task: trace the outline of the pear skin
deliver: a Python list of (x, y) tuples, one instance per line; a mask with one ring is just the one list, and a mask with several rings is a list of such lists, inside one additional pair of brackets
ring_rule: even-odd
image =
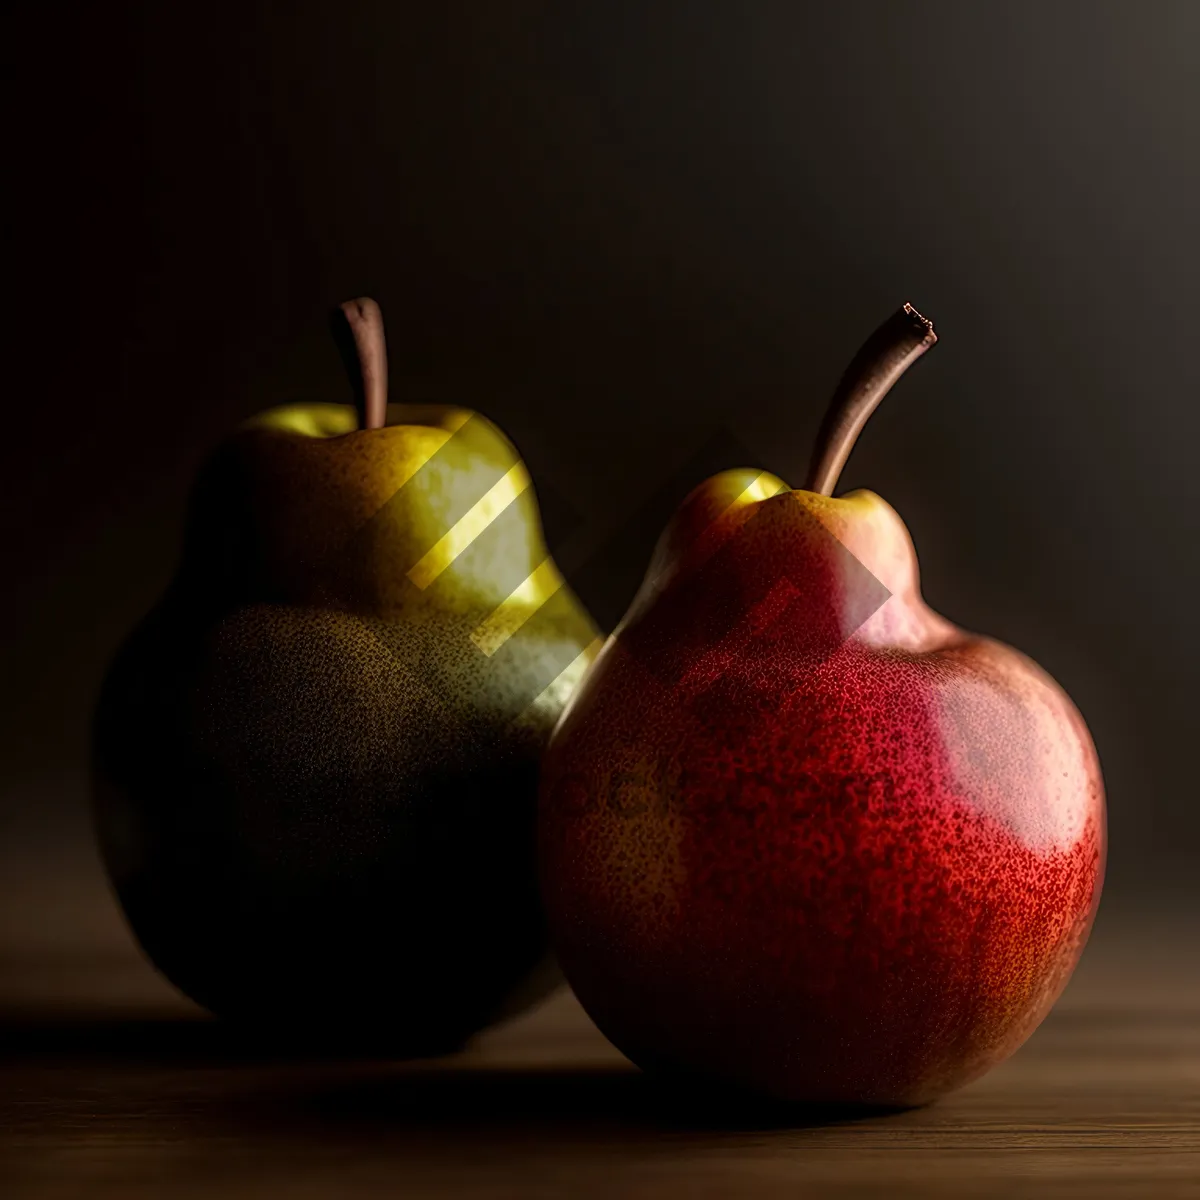
[(493, 424), (464, 408), (387, 405), (381, 426), (367, 429), (352, 406), (314, 404), (276, 408), (246, 423), (206, 464), (194, 490), (179, 570), (165, 597), (123, 646), (104, 683), (94, 727), (95, 806), (105, 860), (129, 921), (148, 956), (181, 990), (218, 1015), (260, 1023), (307, 1039), (403, 1055), (441, 1052), (554, 986), (533, 862), (535, 802), (540, 754), (566, 698), (598, 648), (598, 630), (553, 565), (543, 540), (534, 492), (518, 453)]
[[(772, 475), (726, 471), (692, 493), (663, 535), (641, 591), (570, 703), (552, 739), (544, 764), (539, 823), (542, 888), (555, 949), (571, 987), (600, 1028), (638, 1064), (790, 1102), (904, 1106), (924, 1103), (972, 1080), (1012, 1053), (1045, 1016), (1078, 962), (1098, 903), (1105, 855), (1104, 794), (1098, 759), (1084, 722), (1062, 689), (1024, 654), (961, 629), (933, 612), (921, 598), (915, 551), (899, 515), (871, 491), (830, 497), (846, 448), (836, 443), (816, 463), (819, 486), (794, 491)], [(835, 396), (833, 429), (853, 434), (899, 373), (890, 355), (928, 334), (902, 314)]]

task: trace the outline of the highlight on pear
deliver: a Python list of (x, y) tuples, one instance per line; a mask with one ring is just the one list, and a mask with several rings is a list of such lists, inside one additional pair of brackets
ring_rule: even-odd
[(180, 989), (215, 1013), (306, 1045), (326, 1043), (391, 1054), (427, 1054), (455, 1048), (476, 1030), (539, 997), (556, 983), (535, 881), (534, 828), (539, 757), (560, 710), (600, 644), (598, 630), (555, 566), (545, 545), (533, 486), (515, 448), (493, 423), (466, 408), (390, 403), (384, 332), (379, 306), (364, 297), (341, 306), (333, 316), (356, 402), (277, 406), (247, 421), (207, 460), (193, 490), (179, 569), (161, 601), (129, 637), (107, 675), (96, 713), (93, 746), (95, 808), (105, 862), (131, 926), (149, 957)]
[(1051, 677), (1018, 651), (955, 626), (924, 604), (912, 540), (896, 511), (871, 491), (833, 498), (839, 475), (868, 416), (901, 376), (935, 341), (932, 324), (907, 304), (868, 339), (834, 393), (803, 490), (756, 471), (724, 471), (691, 493), (664, 531), (640, 591), (563, 714), (544, 759), (539, 814), (541, 886), (555, 952), (576, 995), (604, 1033), (635, 1062), (651, 1069), (788, 1101), (890, 1105), (922, 1104), (977, 1077), (1012, 1053), (1046, 1015), (1078, 961), (1098, 903), (1105, 852), (1104, 795), (1097, 755), (1079, 712)]

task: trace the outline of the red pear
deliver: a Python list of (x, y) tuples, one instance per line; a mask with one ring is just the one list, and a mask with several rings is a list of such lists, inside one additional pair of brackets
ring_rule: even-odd
[(1032, 661), (1004, 644), (959, 629), (927, 607), (920, 595), (915, 551), (905, 526), (886, 501), (866, 490), (831, 499), (838, 474), (865, 419), (904, 370), (935, 340), (931, 324), (907, 305), (869, 339), (835, 394), (805, 491), (756, 471), (725, 471), (691, 493), (663, 535), (642, 588), (561, 718), (544, 761), (539, 830), (543, 895), (557, 956), (581, 1003), (615, 1044), (642, 1066), (706, 1078), (789, 1101), (905, 1105), (924, 1103), (983, 1074), (1014, 1051), (1046, 1015), (1079, 959), (1098, 902), (1105, 851), (1104, 798), (1098, 759), (1083, 720), (1065, 693)]

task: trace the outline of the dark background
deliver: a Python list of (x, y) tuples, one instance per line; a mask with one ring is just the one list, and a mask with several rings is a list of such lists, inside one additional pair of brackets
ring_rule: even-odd
[(111, 920), (87, 838), (85, 766), (89, 711), (107, 659), (170, 576), (187, 487), (205, 451), (242, 417), (278, 402), (348, 395), (324, 320), (330, 304), (357, 293), (376, 295), (387, 315), (394, 399), (446, 400), (479, 408), (510, 432), (556, 513), (555, 550), (586, 601), (609, 622), (635, 587), (645, 553), (595, 554), (666, 478), (679, 486), (697, 447), (723, 427), (745, 453), (799, 485), (828, 392), (862, 337), (906, 298), (936, 320), (942, 341), (873, 418), (842, 483), (875, 488), (904, 515), (921, 554), (927, 599), (954, 620), (1016, 644), (1048, 668), (1074, 696), (1093, 730), (1110, 786), (1109, 908), (1196, 906), (1198, 593), (1200, 229), (1200, 5), (1179, 2), (891, 3), (265, 3), (164, 5), (111, 2), (101, 6), (29, 6), (7, 39), (17, 61), (10, 185), (21, 210), (9, 230), (16, 273), (0, 468), (4, 497), (0, 758), (1, 918), (8, 932)]

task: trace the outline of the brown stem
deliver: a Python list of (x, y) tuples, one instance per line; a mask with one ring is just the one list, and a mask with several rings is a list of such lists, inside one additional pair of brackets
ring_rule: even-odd
[(354, 390), (360, 429), (377, 429), (385, 426), (387, 399), (387, 365), (386, 344), (382, 314), (378, 304), (370, 298), (360, 297), (343, 303), (332, 313), (331, 326)]
[(842, 470), (867, 419), (901, 376), (937, 339), (931, 322), (906, 303), (871, 335), (857, 353), (835, 390), (818, 435), (804, 490), (831, 497)]

